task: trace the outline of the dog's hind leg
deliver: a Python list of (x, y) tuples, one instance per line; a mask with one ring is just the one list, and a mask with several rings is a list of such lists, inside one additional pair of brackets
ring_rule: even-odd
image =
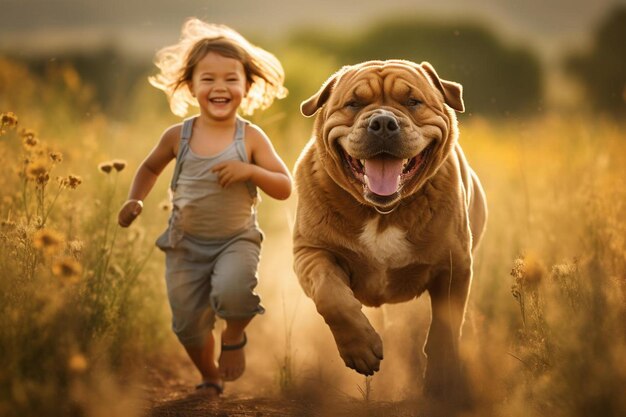
[(425, 392), (428, 396), (461, 406), (469, 406), (471, 402), (469, 389), (459, 354), (458, 344), (460, 337), (471, 280), (471, 260), (469, 266), (464, 268), (460, 265), (454, 270), (446, 271), (435, 278), (428, 290), (431, 300), (431, 323), (424, 350), (427, 357), (427, 364), (425, 374)]

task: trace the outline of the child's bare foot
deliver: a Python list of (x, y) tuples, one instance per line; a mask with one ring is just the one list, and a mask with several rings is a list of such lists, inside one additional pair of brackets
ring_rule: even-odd
[(224, 334), (222, 334), (221, 354), (218, 361), (220, 373), (222, 377), (225, 381), (232, 381), (238, 379), (243, 373), (245, 369), (245, 358), (244, 347), (247, 342), (247, 338), (245, 332), (244, 332), (239, 340), (229, 340), (224, 338)]

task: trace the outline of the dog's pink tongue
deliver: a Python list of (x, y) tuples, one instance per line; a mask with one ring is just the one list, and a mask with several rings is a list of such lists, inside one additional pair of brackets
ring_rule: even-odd
[(402, 169), (402, 160), (386, 156), (383, 156), (365, 160), (364, 167), (364, 172), (367, 178), (367, 186), (373, 193), (384, 196), (390, 195), (396, 192), (399, 186)]

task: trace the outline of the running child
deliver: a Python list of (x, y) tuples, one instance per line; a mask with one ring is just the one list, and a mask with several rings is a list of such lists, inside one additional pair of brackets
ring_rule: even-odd
[[(201, 375), (202, 381), (196, 388), (216, 398), (223, 392), (223, 382), (238, 379), (245, 370), (244, 347), (247, 341), (245, 329), (255, 315), (265, 312), (255, 291), (262, 234), (256, 220), (257, 186), (272, 198), (283, 200), (291, 195), (292, 181), (288, 170), (261, 129), (238, 115), (238, 110), (245, 114), (266, 108), (277, 98), (283, 98), (287, 92), (283, 85), (284, 72), (280, 63), (274, 55), (250, 43), (234, 30), (222, 25), (210, 24), (191, 18), (184, 24), (180, 41), (159, 51), (155, 61), (161, 72), (149, 81), (167, 94), (172, 112), (184, 118), (190, 105), (199, 106), (199, 114), (168, 128), (135, 173), (129, 194), (118, 215), (119, 226), (128, 227), (142, 211), (143, 201), (168, 163), (175, 158), (176, 164), (170, 186), (173, 206), (168, 228), (157, 240), (156, 245), (165, 252), (167, 293), (172, 312), (172, 328)], [(219, 360), (215, 361), (215, 341), (212, 332), (217, 315), (227, 323), (222, 334)]]

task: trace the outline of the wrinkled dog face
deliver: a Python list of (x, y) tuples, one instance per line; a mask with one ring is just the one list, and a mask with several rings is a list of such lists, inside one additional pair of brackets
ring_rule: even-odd
[(318, 93), (302, 104), (302, 113), (309, 116), (321, 108), (316, 121), (316, 135), (326, 161), (324, 165), (332, 179), (361, 202), (383, 209), (390, 207), (419, 188), (437, 169), (456, 141), (457, 135), (455, 114), (451, 109), (463, 111), (460, 85), (439, 79), (433, 68), (427, 62), (420, 65), (407, 61), (393, 60), (389, 61), (372, 61), (344, 68), (328, 80)]

